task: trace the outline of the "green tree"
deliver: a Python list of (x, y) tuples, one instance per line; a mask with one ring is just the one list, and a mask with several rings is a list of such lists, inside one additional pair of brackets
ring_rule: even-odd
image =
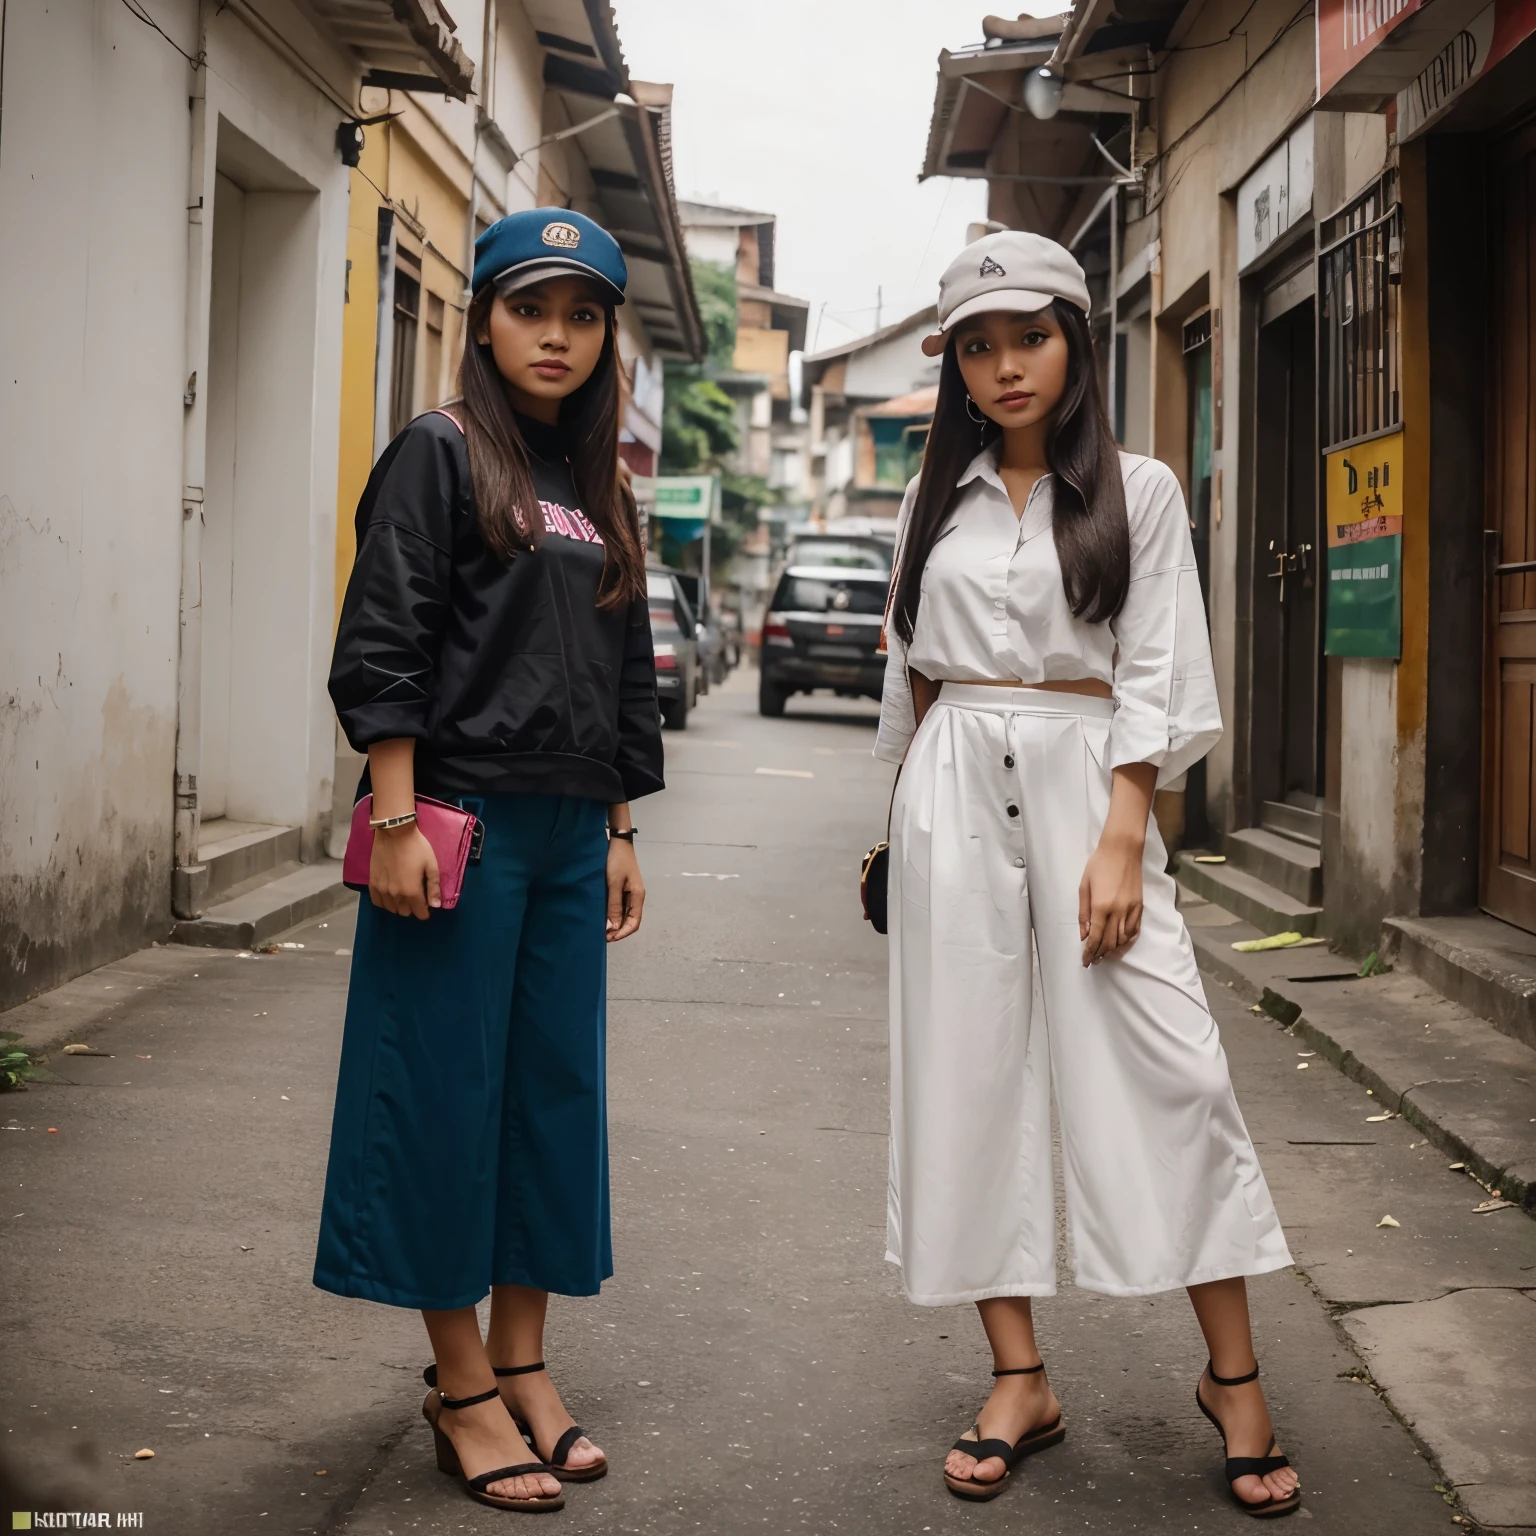
[(715, 379), (732, 371), (738, 319), (737, 289), (734, 268), (692, 257), (689, 265), (705, 333), (706, 355), (702, 364), (667, 363), (660, 472), (664, 474), (717, 473), (721, 476), (723, 524), (713, 530), (711, 541), (712, 564), (717, 572), (725, 568), (757, 524), (759, 509), (774, 500), (763, 477), (738, 474), (728, 466), (742, 445), (736, 404)]
[(668, 474), (703, 473), (713, 469), (739, 449), (740, 437), (734, 402), (713, 380), (689, 374), (689, 369), (667, 366), (661, 456), (661, 471)]

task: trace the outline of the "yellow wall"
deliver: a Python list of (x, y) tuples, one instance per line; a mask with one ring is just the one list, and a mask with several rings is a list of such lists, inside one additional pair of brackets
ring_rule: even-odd
[(388, 136), (382, 126), (367, 130), (361, 165), (350, 172), (350, 208), (348, 226), (348, 302), (344, 308), (336, 549), (336, 615), (339, 622), (342, 598), (355, 556), (354, 516), (373, 463), (375, 376), (378, 300), (377, 211), (382, 202), (368, 178), (382, 187), (388, 183)]
[(355, 557), (354, 515), (374, 461), (375, 372), (378, 311), (377, 211), (384, 201), (375, 187), (386, 190), (397, 209), (397, 235), (401, 246), (420, 257), (425, 321), (429, 294), (443, 301), (443, 339), (438, 376), (426, 378), (428, 347), (425, 323), (418, 339), (415, 393), (418, 409), (427, 409), (455, 393), (463, 311), (466, 197), (459, 184), (468, 169), (457, 149), (422, 113), (407, 114), (417, 133), (408, 132), (399, 121), (367, 129), (361, 164), (352, 171), (347, 255), (351, 263), (344, 321), (340, 416), (341, 429), (335, 583), (337, 615)]

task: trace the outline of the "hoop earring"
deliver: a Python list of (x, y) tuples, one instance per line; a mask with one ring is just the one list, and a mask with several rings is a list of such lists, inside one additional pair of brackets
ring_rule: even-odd
[(972, 397), (967, 392), (965, 407), (968, 416), (979, 425), (985, 425), (987, 418), (976, 405)]

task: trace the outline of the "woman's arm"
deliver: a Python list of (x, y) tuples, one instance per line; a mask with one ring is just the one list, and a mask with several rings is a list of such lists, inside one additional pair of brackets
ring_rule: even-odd
[[(607, 940), (611, 943), (626, 938), (638, 930), (642, 919), (645, 891), (632, 838), (610, 837), (606, 875), (608, 894), (607, 917)], [(609, 805), (608, 825), (613, 831), (626, 832), (633, 828), (628, 801)]]
[(1110, 805), (1097, 847), (1088, 860), (1079, 891), (1079, 920), (1084, 966), (1122, 955), (1138, 936), (1142, 912), (1142, 860), (1157, 771), (1151, 762), (1121, 765), (1113, 770)]
[(908, 667), (907, 675), (911, 686), (915, 724), (920, 727), (929, 709), (937, 700), (940, 689), (939, 683)]
[[(375, 831), (370, 867), (369, 892), (372, 903), (392, 913), (427, 920), (430, 909), (441, 907), (439, 869), (434, 850), (415, 822), (400, 827)], [(371, 743), (368, 752), (374, 818), (380, 819), (410, 814), (415, 810), (414, 779), (415, 738), (405, 737)]]

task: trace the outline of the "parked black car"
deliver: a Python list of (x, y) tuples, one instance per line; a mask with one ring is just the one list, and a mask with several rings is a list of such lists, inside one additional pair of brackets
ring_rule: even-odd
[(647, 567), (648, 602), (656, 662), (658, 695), (663, 725), (670, 729), (684, 729), (690, 709), (696, 704), (700, 689), (700, 670), (696, 620), (675, 572), (663, 567)]
[(762, 716), (782, 716), (788, 696), (824, 687), (846, 697), (881, 697), (886, 658), (877, 650), (889, 585), (889, 571), (797, 564), (787, 569), (778, 581), (763, 622), (760, 661), (759, 705)]

